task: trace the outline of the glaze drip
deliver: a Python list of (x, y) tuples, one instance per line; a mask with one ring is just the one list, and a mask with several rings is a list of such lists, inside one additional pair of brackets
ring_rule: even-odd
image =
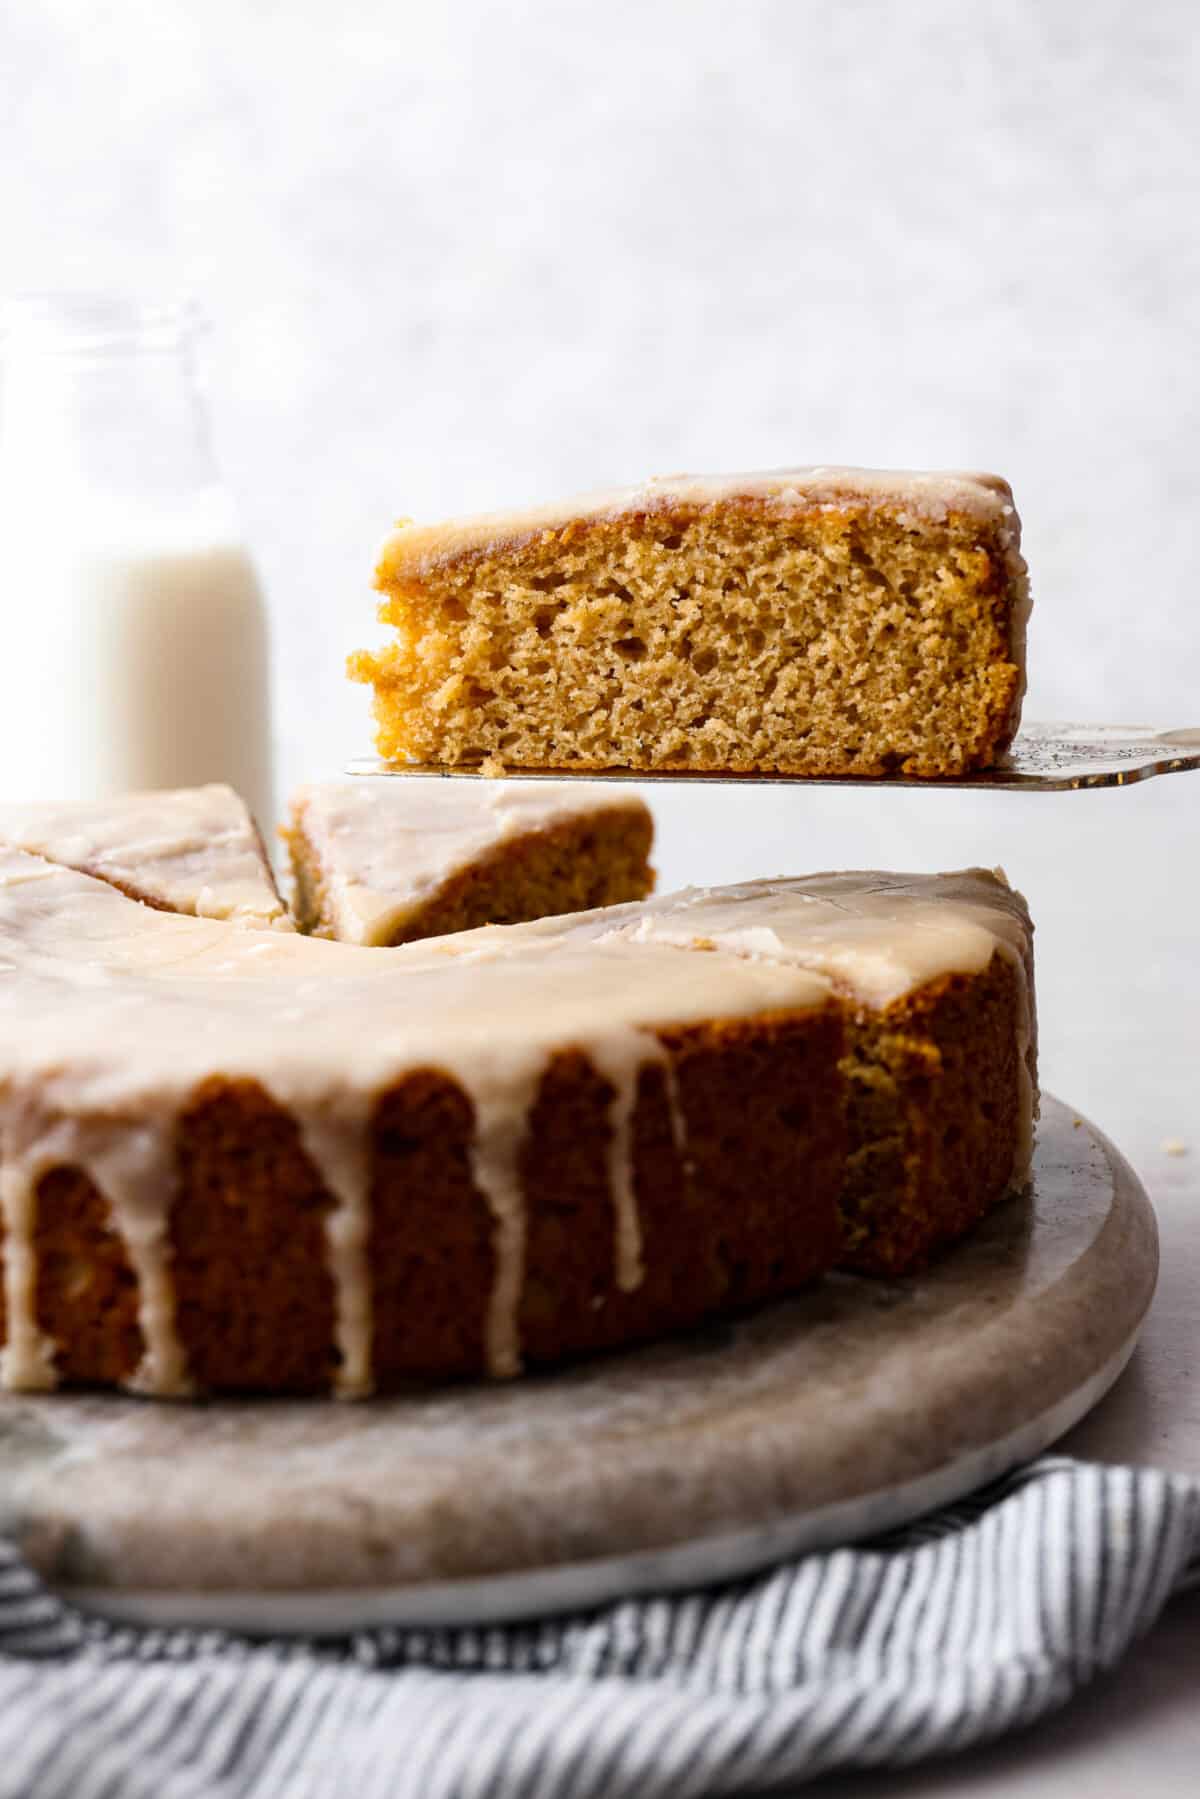
[(609, 1108), (608, 1177), (614, 1216), (614, 1278), (622, 1292), (635, 1292), (645, 1278), (642, 1232), (634, 1176), (633, 1128), (641, 1069), (651, 1064), (667, 1064), (665, 1052), (648, 1033), (638, 1032), (613, 1044), (591, 1046), (590, 1060), (613, 1089)]
[(335, 1342), (339, 1358), (333, 1389), (339, 1398), (363, 1398), (372, 1392), (372, 1314), (369, 1263), (371, 1155), (370, 1096), (356, 1095), (336, 1113), (310, 1102), (301, 1115), (301, 1139), (306, 1153), (317, 1169), (323, 1186), (335, 1202), (326, 1219), (327, 1254), (335, 1295)]
[(480, 1081), (464, 1083), (473, 1105), (475, 1120), (471, 1159), (473, 1181), (486, 1200), (493, 1222), (494, 1275), (485, 1324), (486, 1363), (490, 1375), (509, 1378), (522, 1372), (521, 1338), (519, 1312), (524, 1280), (527, 1219), (520, 1163), (527, 1136), (527, 1124), (540, 1084), (543, 1066), (528, 1064), (518, 1070), (498, 1089)]
[(173, 1133), (120, 1119), (110, 1124), (93, 1123), (88, 1134), (93, 1140), (69, 1158), (82, 1167), (107, 1202), (112, 1222), (123, 1242), (138, 1282), (138, 1316), (144, 1347), (142, 1360), (127, 1384), (131, 1392), (187, 1397), (194, 1391), (175, 1324), (175, 1292), (171, 1274), (170, 1215), (177, 1185)]

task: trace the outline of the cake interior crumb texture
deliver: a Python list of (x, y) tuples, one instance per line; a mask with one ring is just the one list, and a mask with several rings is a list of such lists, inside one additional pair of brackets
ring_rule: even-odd
[(373, 686), (378, 748), (386, 760), (504, 768), (649, 769), (860, 776), (957, 774), (996, 762), (1016, 731), (1023, 688), (1028, 589), (1011, 492), (997, 477), (889, 476), (873, 471), (794, 471), (790, 476), (670, 481), (571, 508), (431, 528), (401, 527), (386, 547), (378, 572), (381, 621), (396, 633), (384, 649), (351, 657), (350, 674)]

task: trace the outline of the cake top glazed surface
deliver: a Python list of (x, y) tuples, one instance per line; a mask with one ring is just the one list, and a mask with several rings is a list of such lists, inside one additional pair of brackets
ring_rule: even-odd
[(821, 507), (885, 507), (920, 520), (940, 522), (955, 513), (973, 517), (999, 529), (1011, 552), (1011, 572), (1024, 573), (1018, 554), (1020, 526), (1009, 485), (1001, 476), (987, 473), (883, 470), (829, 465), (816, 465), (783, 470), (721, 475), (653, 476), (640, 485), (604, 490), (543, 505), (424, 525), (403, 520), (384, 546), (377, 573), (378, 584), (421, 576), (462, 556), (516, 545), (580, 521), (593, 521), (701, 508), (742, 499), (764, 503), (777, 512)]
[[(473, 1106), (472, 1178), (492, 1213), (497, 1271), (486, 1323), (489, 1366), (497, 1374), (516, 1373), (525, 1216), (518, 1160), (528, 1118), (550, 1058), (567, 1047), (583, 1051), (614, 1092), (614, 1119), (629, 1119), (639, 1069), (666, 1059), (655, 1030), (853, 1002), (882, 1008), (938, 976), (981, 972), (998, 952), (1026, 976), (1030, 929), (1022, 903), (1001, 878), (981, 870), (938, 876), (839, 874), (695, 891), (514, 927), (490, 927), (383, 951), (146, 909), (103, 882), (16, 849), (0, 850), (0, 1191), (6, 1227), (7, 1385), (54, 1385), (52, 1349), (35, 1326), (32, 1232), (37, 1180), (55, 1165), (83, 1168), (107, 1200), (137, 1276), (145, 1358), (133, 1385), (152, 1394), (186, 1394), (189, 1381), (174, 1326), (168, 1245), (177, 1120), (199, 1083), (213, 1077), (254, 1079), (289, 1113), (334, 1205), (328, 1227), (343, 1394), (370, 1391), (370, 1126), (376, 1101), (387, 1088), (419, 1068), (439, 1068), (458, 1082)], [(628, 1174), (628, 1137), (614, 1124), (610, 1154), (622, 1284), (637, 1284), (641, 1246)], [(1032, 1087), (1014, 1174), (1020, 1179), (1031, 1148)]]
[(111, 799), (77, 802), (0, 805), (0, 841), (101, 879), (150, 904), (189, 915), (287, 931), (292, 926), (272, 878), (254, 821), (240, 796), (228, 785), (211, 784), (195, 788), (125, 794)]
[(299, 788), (293, 798), (293, 813), (320, 860), (326, 907), (341, 942), (377, 943), (401, 927), (440, 887), (482, 855), (518, 837), (601, 811), (645, 811), (642, 800), (600, 783), (575, 782), (513, 783), (501, 781), (435, 784), (358, 777), (350, 781), (316, 783)]

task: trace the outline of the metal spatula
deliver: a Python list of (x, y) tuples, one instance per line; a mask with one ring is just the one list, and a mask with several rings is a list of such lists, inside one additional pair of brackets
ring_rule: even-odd
[[(514, 770), (505, 772), (505, 779), (534, 780), (573, 778), (608, 781), (749, 784), (876, 786), (923, 788), (985, 789), (1018, 792), (1056, 792), (1129, 785), (1159, 775), (1200, 769), (1200, 727), (1161, 731), (1152, 728), (1050, 723), (1025, 724), (1000, 765), (965, 775), (932, 779), (904, 776), (875, 777), (805, 776), (765, 773), (739, 775), (727, 773), (614, 769), (604, 770)], [(393, 764), (362, 757), (347, 764), (347, 774), (424, 778), (482, 779), (477, 768), (413, 763)]]

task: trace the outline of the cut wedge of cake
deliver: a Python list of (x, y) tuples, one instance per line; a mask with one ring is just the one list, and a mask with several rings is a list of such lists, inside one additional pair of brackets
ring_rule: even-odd
[(243, 799), (227, 784), (211, 784), (195, 788), (131, 793), (104, 800), (54, 803), (0, 804), (0, 842), (103, 880), (151, 908), (263, 928), (292, 930), (291, 919), (277, 889), (259, 831)]
[(510, 783), (434, 782), (365, 777), (303, 786), (292, 796), (290, 824), (284, 828), (294, 875), (296, 914), (301, 930), (351, 943), (385, 946), (491, 924), (511, 924), (643, 898), (654, 885), (649, 859), (654, 823), (640, 798), (594, 783)]
[(428, 527), (405, 524), (388, 541), (379, 564), (380, 620), (396, 631), (387, 647), (350, 658), (351, 677), (372, 685), (379, 751), (385, 760), (502, 769), (635, 769), (838, 776), (951, 776), (996, 763), (1020, 722), (1029, 591), (1011, 490), (998, 476), (817, 467), (762, 475), (673, 478), (551, 506)]

